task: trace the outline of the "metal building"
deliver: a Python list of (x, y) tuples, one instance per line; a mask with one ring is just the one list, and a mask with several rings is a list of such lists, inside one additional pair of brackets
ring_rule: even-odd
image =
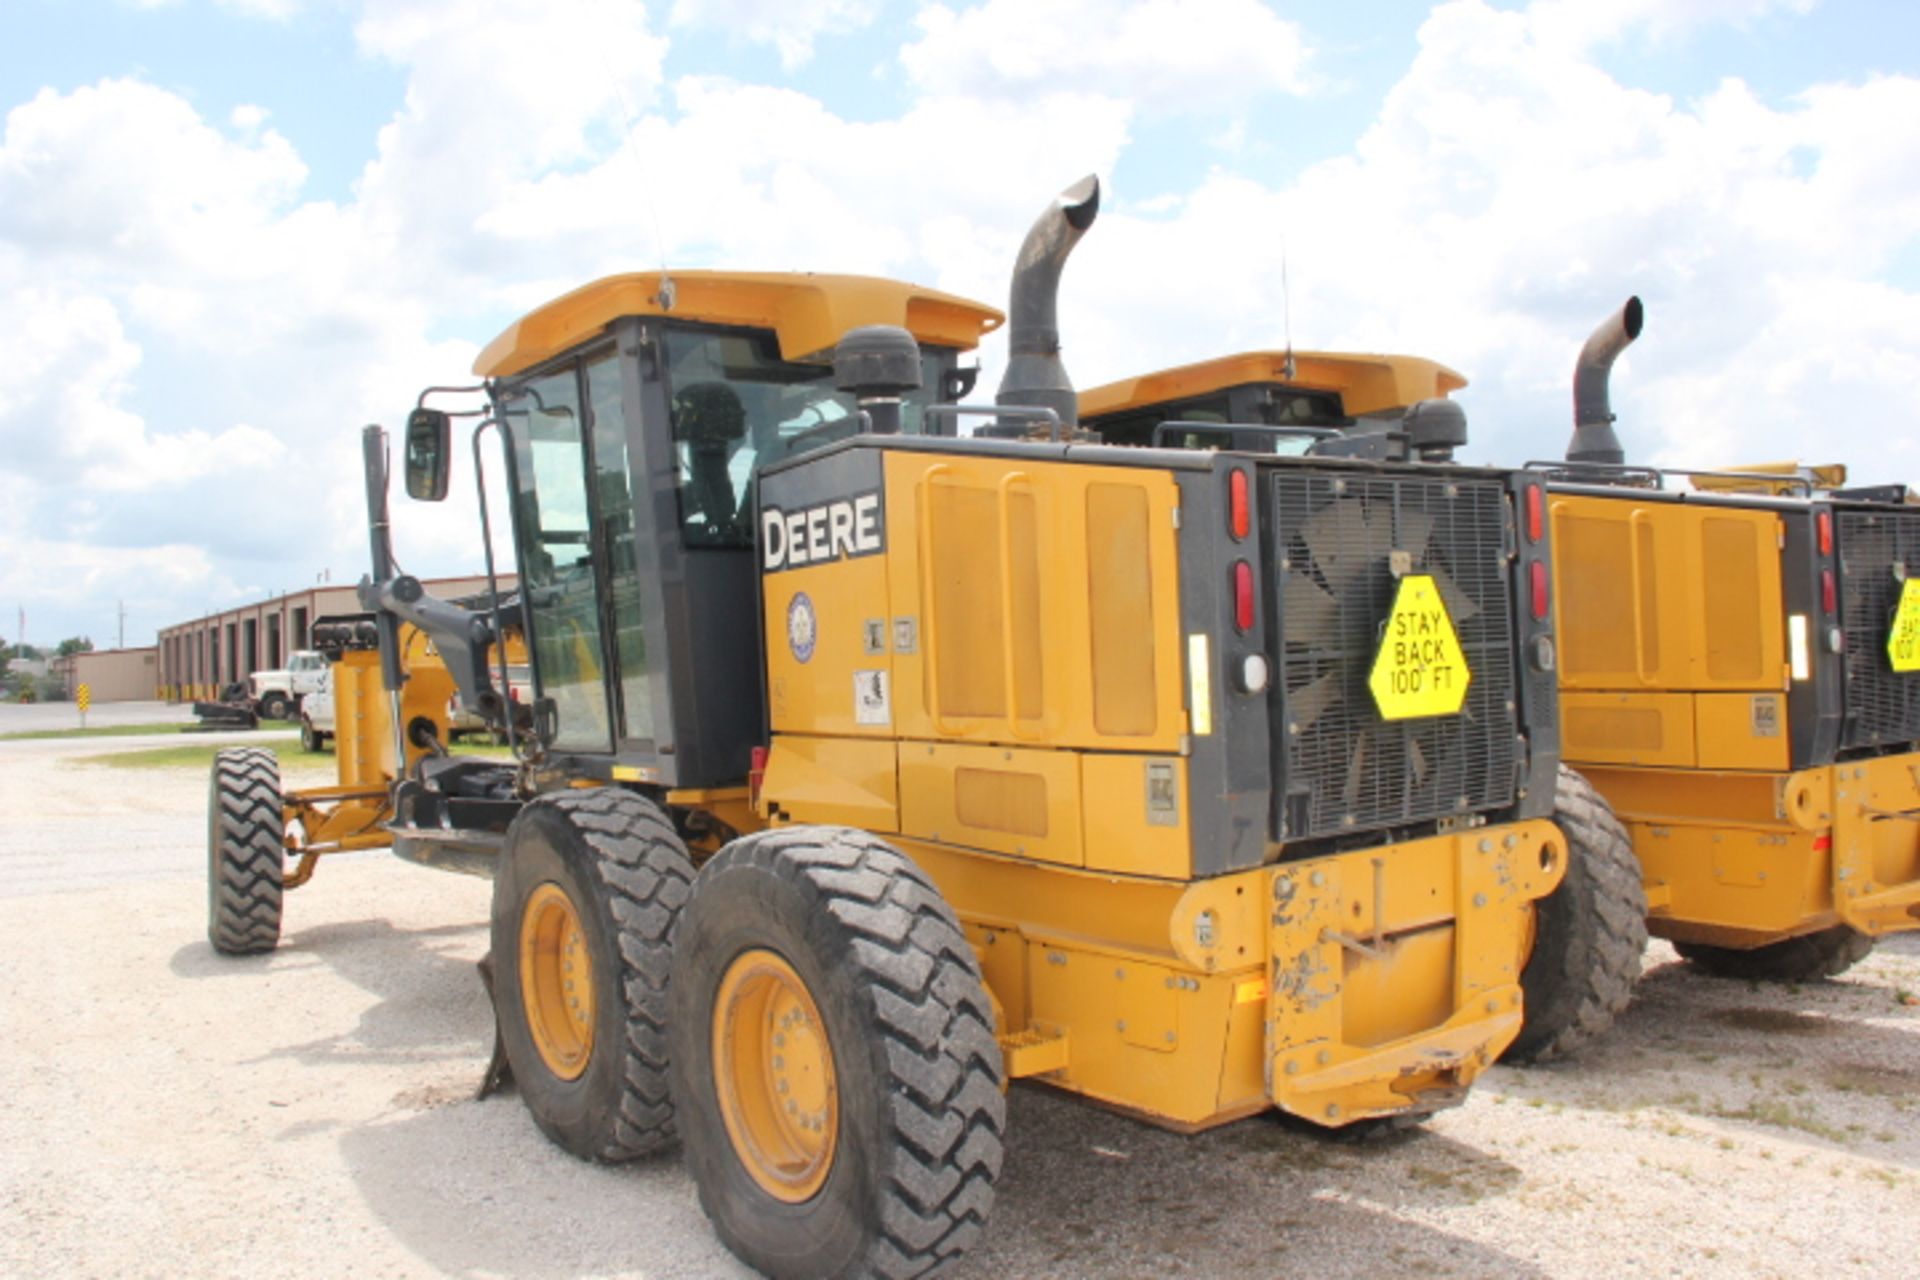
[[(171, 702), (216, 697), (222, 687), (244, 679), (254, 671), (281, 668), (291, 653), (309, 647), (310, 630), (315, 620), (328, 615), (360, 612), (360, 606), (353, 585), (320, 585), (162, 628), (158, 640), (158, 696)], [(484, 575), (423, 580), (429, 595), (454, 599), (486, 590)], [(514, 575), (506, 574), (499, 578), (501, 589), (510, 589), (518, 582)]]

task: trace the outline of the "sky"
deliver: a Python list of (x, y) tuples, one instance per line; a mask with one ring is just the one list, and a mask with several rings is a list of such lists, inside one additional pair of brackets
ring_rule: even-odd
[[(1184, 0), (4, 0), (0, 116), (0, 637), (48, 645), (73, 634), (136, 646), (198, 614), (367, 570), (358, 429), (400, 424), (422, 386), (466, 382), (477, 349), (525, 310), (601, 274), (654, 267), (857, 272), (901, 278), (1002, 305), (1018, 240), (1054, 193), (1089, 171), (1105, 183), (1102, 214), (1067, 266), (1060, 301), (1065, 361), (1079, 386), (1243, 349), (1296, 348), (1426, 355), (1465, 374), (1471, 460), (1513, 463), (1561, 454), (1570, 430), (1570, 370), (1585, 335), (1635, 293), (1646, 303), (1646, 331), (1615, 367), (1613, 403), (1630, 460), (1680, 465), (1843, 460), (1863, 482), (1914, 481), (1920, 345), (1920, 6), (1900, 0), (1382, 0), (1365, 4)], [(420, 576), (469, 573), (481, 563), (472, 475), (462, 467), (449, 503), (395, 507), (399, 558)], [(982, 390), (997, 384), (1005, 344), (982, 349)]]

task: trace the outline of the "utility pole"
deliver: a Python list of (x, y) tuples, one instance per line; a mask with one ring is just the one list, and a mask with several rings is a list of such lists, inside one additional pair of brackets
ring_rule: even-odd
[(118, 602), (118, 635), (116, 648), (125, 649), (125, 630), (126, 612), (123, 599)]

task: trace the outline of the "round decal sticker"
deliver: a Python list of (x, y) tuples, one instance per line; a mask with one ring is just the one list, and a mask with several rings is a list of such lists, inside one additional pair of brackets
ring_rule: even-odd
[(817, 638), (817, 623), (813, 607), (808, 596), (803, 592), (794, 594), (787, 612), (787, 632), (790, 648), (795, 659), (802, 664), (807, 663), (813, 655)]

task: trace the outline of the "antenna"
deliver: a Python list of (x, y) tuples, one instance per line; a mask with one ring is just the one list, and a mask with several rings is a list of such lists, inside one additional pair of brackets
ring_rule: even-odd
[[(641, 185), (646, 203), (654, 241), (654, 257), (659, 261), (660, 281), (657, 299), (664, 310), (672, 310), (675, 287), (668, 273), (666, 246), (653, 185), (643, 181)], [(622, 139), (620, 153), (632, 152), (634, 111), (608, 55), (608, 41), (595, 42), (602, 65), (621, 110)]]
[(1291, 328), (1290, 301), (1290, 289), (1288, 267), (1288, 254), (1285, 233), (1282, 232), (1282, 269), (1283, 311), (1285, 330), (1285, 357), (1283, 369), (1284, 377), (1290, 382), (1297, 379), (1297, 367), (1295, 361)]

